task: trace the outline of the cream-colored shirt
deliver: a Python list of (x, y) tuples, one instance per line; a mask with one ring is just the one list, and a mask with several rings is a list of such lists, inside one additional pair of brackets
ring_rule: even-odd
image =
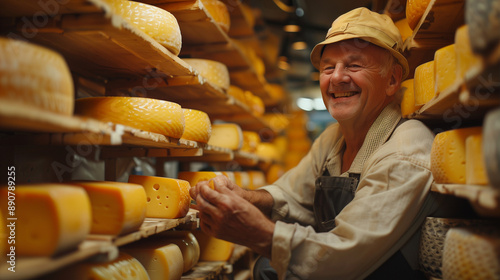
[[(338, 124), (331, 125), (316, 139), (310, 151), (296, 167), (292, 169), (271, 185), (262, 187), (274, 197), (272, 220), (277, 221), (273, 237), (271, 265), (277, 270), (279, 279), (362, 279), (372, 272), (404, 245), (402, 252), (413, 267), (417, 268), (417, 256), (415, 250), (419, 240), (414, 236), (426, 216), (435, 209), (435, 204), (428, 196), (433, 180), (430, 170), (430, 152), (434, 135), (424, 124), (416, 120), (408, 120), (395, 128), (401, 118), (399, 105), (390, 104), (381, 113), (369, 130), (362, 146), (348, 172), (341, 174), (342, 155), (345, 143)], [(315, 223), (313, 209), (313, 202), (315, 190), (315, 179), (323, 174), (325, 167), (331, 176), (346, 176), (350, 173), (362, 173), (354, 198), (335, 218), (336, 227), (331, 232), (317, 233), (312, 227)]]

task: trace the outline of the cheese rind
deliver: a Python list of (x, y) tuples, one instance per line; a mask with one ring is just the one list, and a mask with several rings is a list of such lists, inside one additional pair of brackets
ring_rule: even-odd
[(18, 103), (30, 107), (34, 107), (55, 113), (69, 116), (73, 114), (74, 104), (74, 87), (72, 77), (69, 68), (64, 59), (61, 55), (49, 49), (33, 44), (22, 41), (4, 38), (0, 38), (0, 55), (2, 58), (0, 64), (0, 100), (7, 100), (10, 102)]
[[(32, 185), (17, 185), (15, 191), (15, 199), (16, 207), (15, 216), (20, 222), (16, 223), (15, 234), (16, 240), (15, 253), (19, 256), (50, 256), (76, 248), (89, 234), (91, 227), (91, 205), (87, 194), (83, 188), (68, 185), (56, 184), (34, 184)], [(9, 195), (7, 187), (1, 187), (0, 192), (0, 203), (7, 207), (1, 207), (2, 215), (8, 218), (7, 208)]]
[(232, 255), (234, 248), (234, 244), (230, 242), (220, 239), (214, 237), (206, 234), (200, 230), (192, 231), (192, 232), (198, 241), (200, 248), (200, 261), (228, 261)]
[(482, 58), (478, 55), (473, 52), (471, 46), (468, 29), (468, 25), (463, 25), (456, 29), (455, 36), (456, 65), (457, 73), (457, 79), (462, 80), (466, 77), (466, 73), (471, 69), (477, 68), (482, 65)]
[(429, 61), (418, 66), (415, 70), (414, 81), (414, 85), (415, 105), (420, 106), (425, 104), (436, 96), (435, 87), (435, 74), (434, 69), (435, 71), (434, 61)]
[(435, 53), (434, 59), (435, 71), (435, 91), (437, 95), (445, 90), (451, 86), (455, 83), (457, 76), (455, 44), (452, 44), (439, 49)]
[(230, 77), (229, 72), (227, 66), (220, 62), (206, 59), (190, 58), (185, 58), (182, 60), (195, 69), (203, 77), (209, 82), (216, 86), (217, 86), (226, 91), (230, 88)]
[(189, 210), (190, 199), (189, 190), (190, 186), (187, 181), (169, 178), (152, 176), (134, 175), (129, 175), (129, 183), (139, 184), (144, 188), (147, 197), (146, 217), (171, 219), (185, 217)]
[(242, 147), (243, 143), (243, 133), (241, 128), (239, 125), (231, 123), (223, 123), (219, 124), (212, 124), (212, 134), (208, 144), (213, 146), (227, 148), (233, 150), (238, 150)]
[(189, 231), (166, 231), (161, 233), (158, 238), (151, 240), (154, 242), (160, 242), (165, 244), (172, 243), (177, 245), (180, 249), (182, 253), (184, 266), (183, 267), (183, 273), (184, 273), (190, 270), (198, 263), (200, 255), (200, 249), (199, 244), (195, 236)]
[(488, 177), (486, 171), (482, 148), (483, 140), (482, 134), (477, 134), (475, 135), (471, 135), (466, 138), (466, 160), (465, 164), (466, 170), (466, 183), (476, 185), (488, 185), (489, 183)]
[(179, 104), (167, 101), (155, 99), (138, 97), (90, 97), (86, 98), (78, 99), (75, 104), (75, 114), (94, 118), (104, 122), (110, 122), (127, 126), (175, 138), (181, 138), (185, 128), (185, 121), (181, 106)]
[(180, 279), (183, 272), (183, 256), (181, 250), (177, 245), (172, 243), (167, 245), (159, 244), (153, 244), (145, 242), (146, 243), (140, 243), (141, 246), (132, 245), (122, 247), (122, 250), (137, 259), (145, 268), (151, 280)]
[(403, 19), (396, 21), (395, 24), (398, 29), (400, 32), (402, 39), (402, 40), (404, 43), (406, 39), (411, 36), (413, 32), (412, 28), (409, 26), (407, 18), (403, 18)]
[(231, 20), (230, 22), (230, 15), (228, 10), (226, 4), (221, 1), (217, 0), (201, 0), (201, 2), (215, 22), (216, 23), (218, 24), (221, 29), (227, 33), (228, 32), (229, 32)]
[(402, 95), (403, 93), (401, 104), (401, 112), (403, 117), (407, 117), (419, 110), (422, 106), (423, 105), (417, 106), (415, 105), (414, 84), (414, 79), (409, 79), (402, 82), (401, 87)]
[(248, 189), (251, 183), (250, 180), (251, 180), (249, 175), (247, 172), (243, 171), (238, 171), (234, 172), (235, 177), (235, 181), (236, 185), (240, 186), (241, 188)]
[(415, 29), (425, 12), (429, 4), (430, 0), (407, 0), (406, 7), (406, 17), (408, 21), (409, 26), (412, 30)]
[(243, 144), (240, 150), (246, 152), (251, 153), (255, 153), (257, 149), (258, 144), (262, 142), (258, 133), (253, 131), (244, 131), (242, 132), (243, 136)]
[(145, 219), (146, 211), (146, 193), (142, 185), (118, 182), (96, 181), (79, 181), (77, 182), (70, 182), (70, 184), (83, 187), (89, 196), (92, 208), (92, 224), (91, 233), (96, 234), (119, 235), (129, 233), (139, 229)]
[(211, 122), (209, 116), (204, 112), (198, 110), (190, 109), (182, 109), (184, 115), (185, 123), (185, 127), (184, 132), (182, 136), (183, 139), (195, 141), (204, 143), (208, 143), (212, 131), (211, 126)]

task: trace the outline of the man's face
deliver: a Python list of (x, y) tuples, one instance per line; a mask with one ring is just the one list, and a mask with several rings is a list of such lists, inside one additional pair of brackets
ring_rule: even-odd
[(341, 123), (344, 121), (365, 122), (371, 123), (381, 111), (389, 102), (392, 94), (387, 94), (387, 86), (389, 85), (391, 77), (391, 69), (386, 70), (385, 65), (390, 64), (391, 57), (386, 50), (363, 41), (359, 40), (347, 40), (325, 46), (320, 63), (320, 87), (325, 105), (332, 117)]

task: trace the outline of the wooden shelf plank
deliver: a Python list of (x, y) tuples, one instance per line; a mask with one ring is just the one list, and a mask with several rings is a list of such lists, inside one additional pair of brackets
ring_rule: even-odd
[(431, 190), (439, 193), (453, 195), (464, 198), (469, 200), (473, 206), (479, 207), (483, 213), (486, 212), (488, 216), (500, 217), (500, 190), (489, 186), (470, 185), (452, 184), (434, 184)]

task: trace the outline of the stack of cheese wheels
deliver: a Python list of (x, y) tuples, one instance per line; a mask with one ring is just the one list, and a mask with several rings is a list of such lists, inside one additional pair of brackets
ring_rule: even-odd
[(201, 0), (201, 2), (215, 22), (225, 33), (229, 32), (230, 26), (230, 15), (228, 10), (226, 4), (221, 1), (217, 0)]
[(183, 257), (183, 273), (184, 273), (190, 270), (198, 263), (200, 255), (200, 249), (199, 244), (195, 236), (189, 231), (179, 231), (166, 231), (154, 237), (149, 239), (151, 242), (167, 244), (170, 243), (176, 244), (180, 249), (182, 253)]
[(30, 108), (35, 108), (54, 113), (69, 116), (73, 114), (74, 104), (74, 91), (73, 82), (70, 71), (63, 57), (57, 53), (49, 49), (25, 42), (6, 38), (0, 38), (0, 56), (2, 57), (0, 65), (0, 99), (11, 103)]
[(181, 106), (175, 103), (167, 101), (155, 99), (138, 97), (90, 97), (76, 100), (75, 107), (75, 114), (94, 118), (106, 122), (110, 122), (120, 124), (150, 132), (156, 133), (175, 138), (181, 138), (184, 131), (185, 125), (184, 115)]
[(98, 181), (94, 182), (90, 181), (79, 181), (77, 182), (71, 182), (71, 184), (83, 187), (89, 196), (92, 208), (92, 224), (91, 233), (96, 234), (119, 235), (129, 233), (138, 230), (144, 221), (146, 214), (146, 193), (142, 185), (119, 182)]
[(214, 237), (206, 234), (200, 230), (192, 231), (198, 242), (200, 247), (200, 261), (227, 261), (231, 258), (234, 248), (234, 244), (230, 242), (220, 239)]
[[(31, 185), (17, 185), (15, 189), (15, 202), (16, 210), (15, 215), (20, 222), (16, 223), (15, 234), (16, 241), (15, 248), (16, 256), (49, 256), (75, 249), (87, 237), (90, 232), (92, 222), (91, 205), (87, 194), (84, 189), (75, 186), (59, 184), (35, 184)], [(8, 201), (12, 201), (12, 192), (8, 193), (8, 187), (0, 188), (0, 203), (6, 207), (1, 207), (3, 217), (10, 217), (7, 207)]]
[(184, 180), (152, 176), (134, 175), (129, 175), (129, 183), (139, 184), (145, 189), (146, 195), (146, 217), (155, 218), (167, 218), (169, 219), (185, 217), (189, 210), (190, 199), (189, 190), (190, 186), (188, 182)]
[(208, 144), (213, 146), (227, 148), (233, 150), (238, 150), (242, 147), (243, 143), (243, 132), (240, 126), (236, 124), (232, 123), (218, 123), (212, 125), (212, 134)]
[(226, 65), (220, 62), (206, 59), (190, 58), (184, 58), (183, 60), (197, 71), (203, 77), (209, 82), (216, 86), (217, 86), (226, 91), (230, 88), (230, 77), (228, 69)]
[(403, 81), (401, 85), (402, 98), (401, 103), (401, 112), (403, 117), (407, 117), (411, 115), (421, 108), (424, 105), (418, 105), (420, 106), (415, 105), (414, 84), (414, 79), (408, 79), (404, 81)]
[(208, 115), (204, 112), (198, 110), (190, 109), (182, 109), (184, 115), (185, 123), (185, 127), (184, 132), (182, 136), (183, 139), (195, 141), (204, 143), (208, 143), (211, 136), (212, 128), (210, 119)]
[(230, 86), (227, 93), (228, 93), (229, 96), (231, 96), (237, 100), (244, 104), (246, 104), (245, 95), (245, 91), (239, 87), (234, 85), (230, 85)]
[(162, 45), (175, 55), (180, 53), (182, 41), (180, 28), (176, 19), (170, 12), (152, 5), (126, 0), (104, 0), (108, 5), (104, 7), (110, 10), (114, 14), (118, 15), (122, 18), (129, 24), (142, 31), (149, 36)]
[(120, 252), (117, 258), (113, 260), (105, 262), (90, 262), (92, 261), (79, 262), (47, 275), (41, 278), (43, 280), (65, 280), (69, 279), (76, 280), (86, 280), (90, 279), (97, 280), (108, 280), (112, 279), (121, 280), (148, 280), (150, 279), (147, 272), (142, 264), (135, 258), (123, 252)]
[(431, 171), (436, 182), (446, 184), (466, 184), (466, 139), (472, 135), (480, 135), (483, 127), (469, 127), (442, 132), (436, 135), (431, 150)]
[(409, 26), (412, 30), (415, 29), (425, 12), (430, 2), (430, 0), (407, 0), (406, 7), (406, 16), (408, 23)]
[[(177, 173), (179, 174), (177, 175), (178, 179), (183, 180), (189, 182), (190, 186), (193, 187), (199, 182), (204, 181), (209, 181), (217, 176), (221, 175), (225, 175), (221, 172), (203, 171), (182, 171)], [(210, 185), (210, 186), (213, 190), (214, 186), (215, 185), (211, 184)]]

